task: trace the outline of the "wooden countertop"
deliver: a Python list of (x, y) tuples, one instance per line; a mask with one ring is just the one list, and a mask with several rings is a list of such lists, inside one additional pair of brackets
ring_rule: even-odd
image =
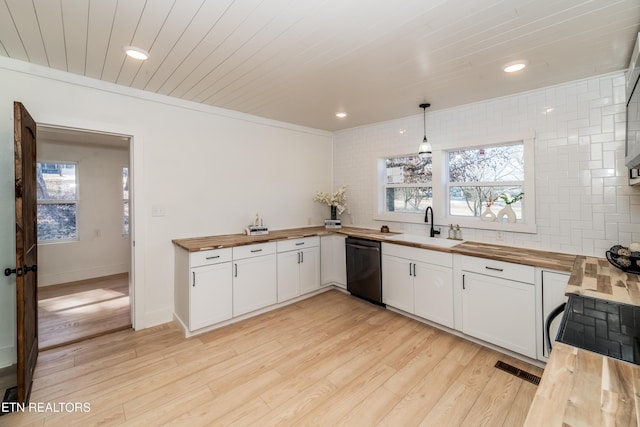
[(238, 246), (282, 240), (334, 234), (340, 234), (354, 236), (383, 241), (391, 234), (398, 234), (396, 233), (384, 233), (374, 230), (352, 227), (345, 227), (338, 229), (328, 229), (323, 226), (317, 226), (315, 227), (308, 227), (271, 231), (266, 235), (249, 236), (242, 234), (223, 235), (182, 239), (176, 239), (171, 241), (176, 245), (191, 252), (214, 249)]
[(539, 250), (519, 248), (499, 245), (466, 241), (452, 248), (454, 253), (471, 256), (486, 258), (519, 264), (529, 265), (561, 271), (571, 272), (576, 258), (576, 255)]
[(634, 365), (560, 343), (555, 343), (549, 360), (525, 422), (525, 427), (582, 426), (640, 426), (640, 368)]
[[(337, 234), (365, 238), (388, 243), (388, 237), (399, 233), (385, 233), (375, 230), (353, 227), (345, 227), (338, 229), (327, 229), (321, 226), (271, 231), (268, 235), (252, 236), (241, 234), (214, 236), (173, 240), (173, 244), (190, 252), (230, 247), (288, 239)], [(575, 255), (481, 243), (465, 241), (450, 248), (395, 240), (390, 243), (408, 246), (497, 260), (563, 271), (571, 271), (575, 260)]]
[(634, 305), (640, 305), (640, 277), (634, 274), (626, 273), (610, 264), (605, 258), (578, 256), (575, 261), (574, 267), (566, 291), (567, 295), (571, 293), (589, 297), (624, 303)]
[[(628, 426), (640, 426), (640, 366), (621, 361), (562, 343), (556, 342), (554, 346), (529, 412), (525, 426), (601, 426), (605, 425)], [(604, 258), (577, 256), (566, 289), (567, 294), (574, 294), (640, 306), (639, 276), (632, 274), (628, 274), (613, 266)]]

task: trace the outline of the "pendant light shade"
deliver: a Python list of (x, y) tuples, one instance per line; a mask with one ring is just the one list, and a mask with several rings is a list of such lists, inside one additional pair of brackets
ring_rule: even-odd
[(423, 117), (424, 133), (424, 137), (419, 147), (418, 154), (419, 157), (424, 158), (432, 155), (432, 148), (430, 143), (428, 141), (426, 135), (426, 108), (430, 107), (430, 103), (423, 103), (418, 106), (423, 109)]

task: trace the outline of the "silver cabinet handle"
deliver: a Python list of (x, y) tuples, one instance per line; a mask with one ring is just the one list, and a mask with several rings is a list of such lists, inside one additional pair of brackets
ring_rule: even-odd
[(304, 242), (300, 242), (295, 244), (297, 246), (303, 245), (306, 243)]
[(216, 259), (220, 258), (220, 255), (215, 255), (217, 256), (206, 257), (207, 260)]
[(301, 263), (304, 263), (304, 253), (302, 252), (300, 252), (301, 259)]
[(485, 266), (485, 269), (490, 270), (501, 272), (503, 271), (503, 268), (499, 268), (495, 267)]
[(416, 277), (416, 265), (417, 264), (413, 263), (413, 276)]
[(235, 264), (234, 265), (234, 277), (237, 277), (238, 275), (238, 267), (237, 263)]
[(263, 250), (261, 249), (255, 249), (250, 251), (252, 252), (250, 253), (255, 253), (260, 252)]
[(297, 254), (298, 258), (297, 263), (300, 264), (301, 262), (301, 254), (299, 251)]
[(192, 286), (195, 287), (196, 283), (196, 277), (195, 272), (192, 272), (193, 277)]
[(412, 275), (412, 263), (409, 263), (409, 273), (411, 277)]
[(462, 285), (464, 291), (466, 289), (465, 284), (465, 276), (463, 273), (462, 280)]

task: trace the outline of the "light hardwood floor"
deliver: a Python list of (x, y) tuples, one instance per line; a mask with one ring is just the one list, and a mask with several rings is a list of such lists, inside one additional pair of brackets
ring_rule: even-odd
[(128, 273), (56, 285), (38, 288), (38, 306), (39, 346), (41, 350), (73, 342), (106, 333), (131, 327), (130, 312)]
[(182, 426), (227, 425), (414, 426), (518, 426), (522, 424), (537, 387), (493, 367), (498, 358), (540, 376), (540, 369), (337, 291), (330, 291), (297, 303), (187, 340), (173, 323), (136, 332), (123, 331), (40, 353), (33, 386), (32, 402), (89, 402), (91, 411), (87, 413), (16, 413), (5, 416), (2, 425), (92, 426), (152, 426), (165, 424)]

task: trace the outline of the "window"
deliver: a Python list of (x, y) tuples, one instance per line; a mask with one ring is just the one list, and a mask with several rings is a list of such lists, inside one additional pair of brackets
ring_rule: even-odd
[(123, 213), (123, 225), (122, 232), (123, 236), (129, 236), (129, 178), (128, 167), (124, 167), (122, 170), (122, 181)]
[(37, 163), (37, 220), (38, 242), (78, 240), (77, 227), (77, 165), (73, 163)]
[[(448, 166), (447, 183), (444, 196), (449, 221), (472, 227), (495, 229), (502, 229), (510, 231), (535, 231), (534, 211), (533, 206), (527, 206), (527, 200), (535, 200), (532, 169), (533, 165), (532, 142), (523, 142), (459, 149), (446, 152), (445, 158)], [(480, 220), (489, 204), (494, 214), (498, 213), (508, 202), (512, 202), (510, 206), (516, 214), (516, 224), (495, 223)]]
[(423, 159), (417, 156), (398, 156), (379, 159), (379, 205), (378, 214), (391, 219), (395, 218), (399, 220), (407, 215), (422, 213), (432, 204), (432, 161), (431, 157)]

